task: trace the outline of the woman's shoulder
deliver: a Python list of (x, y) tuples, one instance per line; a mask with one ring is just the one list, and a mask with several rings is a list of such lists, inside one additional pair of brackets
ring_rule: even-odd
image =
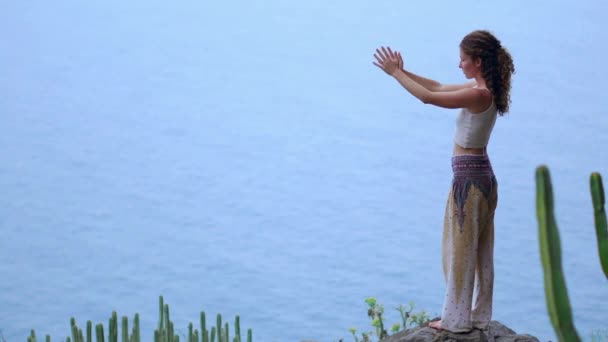
[(472, 90), (476, 92), (478, 100), (476, 105), (472, 108), (468, 108), (469, 112), (474, 114), (486, 112), (488, 110), (494, 105), (494, 97), (489, 89), (482, 87), (473, 87)]
[(480, 94), (480, 96), (493, 98), (492, 93), (487, 87), (480, 87), (476, 85), (472, 87), (472, 89)]

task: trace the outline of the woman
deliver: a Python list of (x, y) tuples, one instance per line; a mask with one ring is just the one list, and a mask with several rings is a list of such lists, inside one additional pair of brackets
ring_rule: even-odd
[(511, 76), (515, 71), (511, 55), (489, 31), (474, 31), (463, 38), (460, 44), (460, 60), (459, 67), (471, 82), (459, 85), (445, 85), (412, 73), (404, 69), (401, 54), (388, 48), (377, 49), (374, 64), (393, 77), (410, 93), (424, 103), (446, 108), (461, 108), (456, 124), (452, 162), (454, 176), (445, 212), (442, 248), (443, 269), (447, 287), (441, 319), (429, 324), (432, 328), (454, 332), (468, 332), (474, 328), (486, 329), (491, 319), (492, 309), (493, 277), (494, 212), (497, 204), (497, 185), (487, 153), (487, 145), (497, 116), (508, 112), (510, 100)]

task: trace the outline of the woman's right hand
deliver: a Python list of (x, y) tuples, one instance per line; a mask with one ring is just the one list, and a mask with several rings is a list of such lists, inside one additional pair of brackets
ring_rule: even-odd
[(403, 59), (400, 52), (396, 51), (396, 54), (398, 62), (398, 67), (402, 70), (404, 71), (404, 64)]

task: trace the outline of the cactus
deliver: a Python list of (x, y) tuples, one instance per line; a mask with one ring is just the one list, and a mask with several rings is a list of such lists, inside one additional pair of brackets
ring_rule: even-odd
[(159, 315), (158, 328), (159, 332), (163, 327), (164, 318), (163, 316), (164, 312), (163, 297), (164, 296), (160, 296), (159, 299)]
[(97, 342), (104, 342), (103, 324), (99, 324), (97, 325), (96, 326), (96, 334)]
[(560, 243), (559, 234), (554, 215), (552, 186), (549, 171), (544, 165), (536, 169), (537, 215), (539, 226), (539, 236), (541, 256), (544, 274), (545, 293), (550, 319), (560, 341), (580, 341), (572, 320), (572, 314), (566, 286), (562, 270)]
[(171, 323), (170, 319), (170, 315), (168, 303), (164, 305), (164, 309), (163, 320), (164, 318), (163, 325), (163, 330), (165, 330), (169, 331), (170, 329), (170, 323)]
[(73, 316), (70, 320), (71, 331), (72, 333), (72, 340), (75, 342), (79, 342), (78, 333), (78, 329), (76, 325), (75, 319)]
[(200, 317), (201, 333), (201, 342), (209, 342), (209, 333), (206, 328), (206, 315), (204, 311), (201, 311)]
[(109, 336), (109, 342), (118, 342), (118, 323), (117, 314), (114, 310), (111, 317), (109, 320), (109, 331), (110, 329)]
[(248, 329), (248, 335), (247, 342), (252, 342), (252, 330), (250, 329)]
[(159, 321), (159, 329), (157, 329), (159, 342), (175, 342), (175, 336), (174, 332), (173, 323), (170, 319), (170, 313), (168, 304), (164, 304), (162, 295), (159, 300), (159, 310), (160, 314)]
[(210, 340), (211, 342), (215, 342), (216, 328), (214, 327), (212, 327), (210, 335)]
[(217, 337), (218, 342), (223, 342), (222, 333), (222, 321), (221, 314), (218, 314), (217, 317), (217, 325), (216, 329)]
[(136, 342), (140, 342), (140, 335), (139, 320), (139, 316), (136, 312), (134, 319), (134, 334), (133, 332), (134, 340)]
[(93, 342), (92, 339), (92, 323), (89, 319), (87, 322), (86, 339), (87, 337), (86, 342)]
[[(215, 342), (217, 334), (217, 342), (226, 342), (230, 341), (229, 323), (227, 321), (222, 328), (222, 321), (220, 313), (217, 316), (217, 327), (212, 327), (211, 331), (207, 330), (205, 311), (202, 311), (200, 317), (201, 330), (196, 330), (191, 322), (188, 327), (188, 342)], [(119, 327), (117, 313), (113, 311), (111, 316), (108, 320), (108, 342), (119, 342), (119, 328), (122, 330), (120, 342), (140, 342), (139, 314), (135, 314), (133, 321), (133, 326), (130, 335), (128, 327), (128, 317), (124, 316), (121, 319), (121, 326)], [(175, 334), (174, 325), (170, 318), (169, 304), (165, 304), (162, 295), (159, 298), (159, 314), (158, 327), (154, 331), (154, 342), (180, 342), (180, 337)], [(71, 336), (65, 339), (66, 342), (93, 342), (93, 325), (91, 321), (87, 321), (86, 328), (86, 341), (82, 329), (79, 329), (76, 323), (76, 319), (73, 316), (70, 320)], [(105, 342), (103, 323), (95, 325), (95, 332), (96, 342)], [(234, 340), (240, 342), (240, 318), (236, 315), (235, 322), (235, 335)], [(32, 329), (30, 334), (27, 338), (27, 342), (37, 342), (35, 333)], [(46, 335), (46, 342), (50, 342), (50, 336)], [(249, 333), (251, 336), (251, 329)]]
[(590, 184), (595, 222), (599, 256), (602, 269), (606, 277), (608, 278), (608, 228), (605, 207), (605, 193), (603, 187), (602, 179), (600, 173), (592, 173), (590, 177)]
[(129, 342), (128, 320), (128, 317), (124, 316), (122, 318), (122, 342)]
[(235, 318), (235, 338), (237, 342), (240, 342), (241, 340), (240, 323), (240, 317), (237, 315)]

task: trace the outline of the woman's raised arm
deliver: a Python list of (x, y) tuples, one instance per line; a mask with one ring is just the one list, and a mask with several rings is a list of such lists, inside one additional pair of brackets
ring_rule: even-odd
[(378, 55), (374, 55), (377, 61), (372, 63), (388, 74), (394, 77), (406, 90), (425, 104), (431, 104), (445, 108), (475, 108), (487, 101), (482, 90), (469, 87), (462, 87), (456, 90), (450, 91), (429, 90), (402, 70), (402, 62), (392, 50), (382, 47), (382, 50), (377, 49)]
[[(424, 77), (416, 74), (405, 69), (403, 60), (402, 56), (400, 52), (396, 51), (395, 54), (399, 62), (399, 66), (402, 71), (409, 77), (430, 91), (437, 92), (444, 92), (455, 91), (468, 88), (472, 88), (476, 86), (476, 82), (474, 81), (469, 82), (462, 84), (441, 84), (440, 82), (430, 79)], [(377, 53), (381, 54), (380, 50), (376, 49)], [(389, 53), (393, 52), (388, 48)]]

